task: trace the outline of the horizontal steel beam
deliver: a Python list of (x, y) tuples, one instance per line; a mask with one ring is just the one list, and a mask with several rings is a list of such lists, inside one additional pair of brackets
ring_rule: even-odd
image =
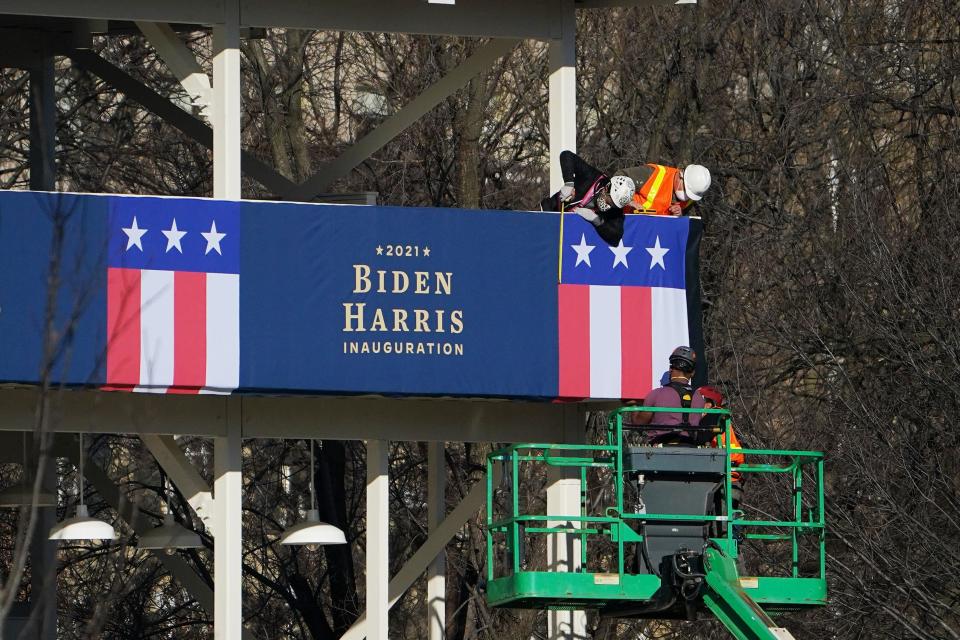
[[(149, 394), (87, 390), (68, 390), (55, 393), (52, 399), (51, 429), (58, 432), (82, 432), (224, 436), (228, 419), (228, 404), (231, 400), (239, 406), (242, 436), (246, 438), (307, 438), (348, 440), (377, 439), (410, 441), (499, 442), (577, 442), (582, 436), (586, 409), (608, 408), (609, 404), (582, 404), (476, 399), (417, 399), (366, 397), (249, 396), (231, 397), (209, 395)], [(38, 390), (20, 388), (0, 390), (0, 431), (33, 430)]]
[[(425, 34), (459, 36), (549, 39), (558, 36), (558, 22), (553, 19), (558, 3), (554, 0), (460, 0), (446, 6), (420, 0), (355, 0), (348, 2), (289, 0), (239, 0), (239, 13), (242, 27), (282, 27), (304, 29)], [(192, 24), (215, 24), (224, 23), (227, 5), (238, 0), (169, 0), (160, 3), (149, 0), (4, 0), (0, 9), (3, 14), (43, 17), (122, 21), (141, 21)]]
[(162, 2), (155, 2), (151, 0), (85, 0), (81, 2), (74, 0), (3, 0), (1, 13), (28, 16), (76, 18), (99, 20), (123, 20), (203, 24), (222, 23), (224, 19), (224, 0), (166, 0)]
[(454, 4), (440, 5), (422, 0), (354, 0), (348, 3), (320, 2), (304, 2), (300, 0), (278, 0), (268, 3), (257, 0), (240, 0), (243, 25), (259, 27), (285, 27), (290, 28), (481, 37), (547, 39), (558, 37), (559, 22), (555, 18), (559, 4), (554, 0), (458, 0)]

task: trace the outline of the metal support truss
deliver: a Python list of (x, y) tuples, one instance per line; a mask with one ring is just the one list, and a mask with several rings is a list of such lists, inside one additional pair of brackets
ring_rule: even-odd
[(496, 60), (512, 51), (519, 41), (515, 39), (497, 39), (487, 43), (466, 60), (396, 113), (388, 118), (376, 129), (350, 147), (339, 157), (332, 161), (293, 191), (293, 200), (308, 201), (331, 186), (335, 181), (343, 177), (413, 124), (420, 118), (478, 74), (490, 68)]
[[(466, 522), (486, 505), (486, 482), (481, 480), (476, 483), (453, 511), (442, 521), (421, 546), (390, 581), (388, 589), (389, 597), (387, 605), (391, 608), (444, 548), (450, 539), (457, 534)], [(361, 640), (368, 637), (368, 617), (365, 611), (339, 640)], [(498, 483), (500, 478), (495, 478), (493, 482)]]
[(191, 105), (204, 114), (209, 116), (209, 108), (213, 100), (213, 92), (209, 77), (200, 66), (193, 54), (172, 28), (166, 23), (138, 21), (137, 26), (155, 48), (158, 54), (190, 96)]
[(150, 435), (142, 435), (141, 439), (173, 483), (194, 510), (209, 531), (215, 535), (214, 526), (214, 501), (210, 488), (188, 459), (174, 438), (170, 436)]
[[(75, 65), (95, 75), (206, 148), (214, 149), (214, 136), (213, 129), (197, 117), (187, 113), (175, 104), (155, 92), (90, 50), (74, 50), (68, 55)], [(239, 151), (239, 158), (243, 172), (255, 179), (276, 195), (289, 199), (295, 184), (266, 164), (247, 152)]]

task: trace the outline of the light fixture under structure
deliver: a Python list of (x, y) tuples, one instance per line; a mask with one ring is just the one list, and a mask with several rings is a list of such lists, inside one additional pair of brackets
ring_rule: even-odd
[(307, 513), (306, 520), (287, 529), (280, 538), (280, 543), (287, 545), (304, 545), (309, 550), (314, 551), (323, 545), (346, 544), (345, 533), (338, 527), (320, 520), (316, 501), (314, 475), (314, 440), (310, 439), (310, 508)]
[(79, 480), (79, 495), (80, 503), (77, 507), (76, 515), (56, 524), (50, 531), (49, 540), (112, 540), (118, 537), (115, 529), (108, 523), (98, 519), (90, 517), (84, 501), (84, 477), (83, 470), (84, 460), (83, 435), (81, 432), (80, 437)]
[(164, 477), (163, 486), (163, 503), (165, 507), (163, 523), (142, 536), (139, 536), (138, 547), (143, 549), (164, 550), (168, 555), (172, 555), (178, 549), (201, 548), (203, 545), (200, 537), (197, 533), (186, 528), (175, 521), (171, 511), (167, 492), (168, 490), (167, 481)]
[(172, 555), (177, 549), (201, 548), (203, 545), (199, 535), (195, 532), (189, 530), (176, 522), (169, 510), (164, 516), (163, 524), (147, 533), (139, 537), (137, 547), (144, 549), (164, 550), (168, 555)]

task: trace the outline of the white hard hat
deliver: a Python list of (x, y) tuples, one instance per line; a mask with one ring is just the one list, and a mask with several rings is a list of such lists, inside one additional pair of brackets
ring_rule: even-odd
[(633, 180), (626, 176), (618, 175), (611, 178), (609, 193), (615, 205), (621, 208), (627, 205), (631, 200), (635, 191), (635, 184)]
[(711, 185), (711, 176), (709, 171), (705, 166), (694, 164), (686, 166), (683, 172), (684, 188), (686, 194), (689, 199), (693, 201), (699, 201)]

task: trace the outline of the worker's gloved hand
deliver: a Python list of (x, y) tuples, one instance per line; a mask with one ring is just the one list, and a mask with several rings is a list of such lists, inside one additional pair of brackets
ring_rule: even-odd
[(599, 215), (594, 211), (588, 208), (582, 207), (577, 207), (573, 211), (595, 226), (599, 226), (602, 221)]
[(575, 192), (574, 188), (573, 183), (566, 183), (559, 189), (560, 202), (570, 202), (574, 198)]

